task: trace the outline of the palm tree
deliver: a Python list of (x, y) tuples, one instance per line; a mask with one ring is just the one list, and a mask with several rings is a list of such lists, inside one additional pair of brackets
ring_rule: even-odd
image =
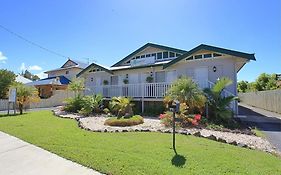
[(202, 91), (198, 86), (191, 78), (185, 77), (181, 77), (174, 82), (173, 83), (171, 87), (167, 92), (165, 99), (166, 101), (177, 100), (181, 103), (185, 103), (188, 107), (189, 114), (195, 112), (195, 110), (200, 109), (205, 106), (206, 99)]
[(113, 111), (117, 112), (117, 116), (120, 117), (125, 116), (123, 115), (128, 115), (128, 117), (132, 116), (133, 115), (133, 111), (132, 108), (133, 104), (131, 102), (131, 98), (121, 97), (112, 97), (112, 100), (110, 102), (110, 107), (112, 110)]
[(218, 123), (223, 122), (227, 122), (231, 118), (233, 114), (231, 110), (229, 108), (230, 103), (234, 100), (235, 100), (239, 99), (235, 96), (231, 95), (226, 97), (222, 95), (224, 88), (232, 84), (232, 80), (231, 80), (228, 78), (224, 77), (222, 78), (216, 82), (212, 88), (208, 88), (204, 89), (204, 91), (208, 99), (209, 108), (211, 120)]
[(27, 86), (21, 83), (17, 83), (13, 85), (17, 90), (17, 101), (20, 113), (21, 114), (23, 113), (23, 109), (25, 105), (36, 102), (39, 102), (40, 100), (39, 96), (38, 95), (38, 91), (35, 87), (31, 86)]
[(69, 83), (68, 88), (69, 89), (74, 92), (75, 96), (76, 97), (80, 96), (80, 93), (85, 89), (84, 84), (84, 79), (78, 78), (73, 78), (75, 79), (71, 79), (73, 80)]

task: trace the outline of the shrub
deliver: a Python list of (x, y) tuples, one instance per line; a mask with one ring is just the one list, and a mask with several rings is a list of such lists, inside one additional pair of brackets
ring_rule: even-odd
[(167, 92), (164, 102), (167, 104), (171, 103), (173, 100), (177, 100), (181, 103), (185, 103), (188, 107), (187, 109), (188, 113), (194, 113), (203, 112), (204, 107), (205, 105), (206, 99), (203, 93), (198, 86), (192, 79), (185, 77), (181, 77), (175, 81)]
[(132, 126), (144, 123), (143, 117), (142, 117), (139, 115), (135, 115), (133, 116), (128, 118), (123, 116), (124, 117), (117, 118), (119, 117), (110, 117), (110, 118), (106, 120), (104, 124), (106, 125), (113, 126), (119, 126), (123, 127), (128, 126)]
[(208, 99), (209, 109), (209, 119), (216, 124), (228, 124), (232, 116), (233, 115), (231, 109), (230, 111), (229, 106), (232, 101), (237, 99), (237, 97), (231, 95), (226, 97), (222, 96), (222, 93), (225, 87), (230, 85), (232, 82), (230, 79), (223, 77), (215, 83), (215, 84), (212, 88), (208, 88), (204, 89), (204, 91)]
[(90, 96), (86, 96), (82, 97), (79, 95), (73, 98), (70, 98), (66, 100), (66, 105), (64, 109), (65, 111), (72, 112), (79, 112), (80, 114), (88, 116), (90, 114), (94, 112), (94, 113), (98, 113), (102, 111), (102, 105), (103, 99), (102, 95), (98, 94), (96, 95)]
[(127, 116), (131, 116), (133, 115), (133, 111), (132, 108), (133, 104), (131, 102), (131, 98), (121, 97), (112, 97), (112, 100), (110, 101), (109, 106), (111, 110), (112, 113), (117, 115), (117, 117), (120, 117), (125, 115)]
[(107, 108), (104, 108), (103, 111), (105, 114), (109, 114), (110, 112), (111, 111)]

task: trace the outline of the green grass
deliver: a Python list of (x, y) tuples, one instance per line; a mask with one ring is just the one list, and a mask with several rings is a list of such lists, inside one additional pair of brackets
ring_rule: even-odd
[(176, 139), (178, 156), (174, 157), (174, 153), (171, 147), (171, 134), (151, 133), (97, 133), (83, 130), (78, 128), (76, 120), (64, 119), (53, 116), (50, 111), (40, 111), (26, 114), (20, 116), (0, 117), (0, 130), (32, 143), (66, 158), (105, 173), (112, 174), (160, 174), (158, 175), (187, 174), (263, 174), (281, 174), (281, 159), (272, 155), (259, 151), (251, 150), (192, 136), (177, 135)]

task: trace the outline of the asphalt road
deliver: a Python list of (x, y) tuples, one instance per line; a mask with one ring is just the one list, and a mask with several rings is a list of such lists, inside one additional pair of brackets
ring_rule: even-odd
[(279, 114), (271, 112), (261, 109), (253, 107), (243, 104), (239, 104), (239, 114), (238, 116), (241, 121), (247, 125), (252, 127), (256, 127), (260, 129), (266, 136), (266, 137), (281, 153), (281, 114)]

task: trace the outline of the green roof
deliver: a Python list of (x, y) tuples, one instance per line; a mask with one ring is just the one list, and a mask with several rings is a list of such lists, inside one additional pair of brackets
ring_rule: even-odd
[(220, 53), (226, 54), (243, 58), (250, 60), (256, 60), (254, 54), (245, 53), (237, 51), (221, 48), (213, 46), (202, 44), (194, 48), (180, 56), (173, 60), (167, 63), (163, 66), (164, 69), (180, 61), (181, 60), (186, 58), (199, 51), (200, 50), (207, 50)]
[(150, 43), (148, 43), (146, 44), (133, 52), (118, 62), (111, 66), (111, 67), (120, 66), (120, 64), (130, 58), (134, 55), (146, 48), (150, 46), (151, 47), (157, 48), (169, 51), (178, 53), (183, 54), (187, 52), (188, 51), (183, 50), (170, 47), (156, 44)]
[(93, 63), (91, 64), (80, 72), (78, 73), (76, 77), (78, 77), (84, 73), (85, 72), (89, 70), (90, 68), (95, 67), (100, 68), (98, 69), (105, 70), (103, 71), (110, 73), (108, 74), (112, 74), (114, 73), (110, 70), (102, 66), (95, 63)]

